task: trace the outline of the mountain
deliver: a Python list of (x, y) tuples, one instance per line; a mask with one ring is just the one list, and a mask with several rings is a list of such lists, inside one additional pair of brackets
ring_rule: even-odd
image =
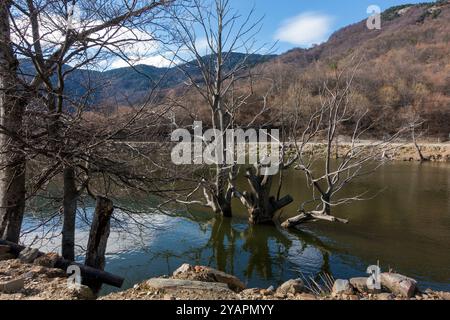
[[(147, 96), (152, 89), (157, 86), (159, 90), (174, 88), (180, 85), (187, 80), (185, 74), (181, 70), (188, 71), (190, 75), (196, 78), (200, 78), (200, 72), (195, 62), (191, 61), (180, 65), (169, 68), (161, 68), (148, 65), (139, 65), (114, 69), (102, 72), (90, 70), (76, 70), (69, 75), (66, 80), (65, 89), (67, 94), (73, 97), (80, 97), (86, 94), (89, 89), (95, 88), (92, 98), (92, 103), (99, 104), (126, 104), (130, 103), (134, 104), (144, 101)], [(229, 70), (245, 60), (246, 65), (250, 68), (260, 63), (266, 62), (275, 57), (275, 55), (266, 55), (252, 54), (248, 55), (232, 52), (227, 60), (228, 64), (224, 67)], [(26, 76), (31, 76), (35, 74), (34, 68), (30, 60), (22, 59), (19, 65), (20, 73)], [(209, 55), (202, 58), (207, 62), (213, 57)], [(67, 70), (71, 67), (67, 66), (63, 69)]]
[[(423, 130), (429, 135), (449, 137), (450, 127), (450, 0), (393, 7), (383, 12), (381, 30), (369, 30), (364, 20), (338, 30), (326, 42), (308, 49), (294, 49), (278, 56), (270, 55), (251, 55), (247, 61), (249, 67), (258, 69), (274, 79), (282, 79), (281, 84), (276, 87), (270, 98), (271, 107), (275, 109), (279, 106), (293, 104), (293, 93), (296, 87), (302, 87), (303, 102), (312, 106), (320, 101), (321, 87), (333, 68), (350, 68), (358, 65), (354, 80), (355, 106), (369, 109), (369, 120), (382, 119), (383, 126), (378, 128), (374, 135), (392, 132), (408, 117), (418, 115), (424, 122)], [(66, 91), (72, 95), (82, 95), (93, 84), (97, 89), (92, 101), (97, 105), (115, 106), (143, 102), (150, 91), (157, 83), (162, 95), (166, 92), (185, 92), (181, 90), (173, 90), (181, 87), (186, 79), (180, 69), (188, 69), (194, 76), (201, 75), (193, 62), (170, 68), (161, 68), (145, 65), (110, 70), (103, 72), (80, 70), (75, 72), (68, 78)], [(256, 97), (243, 112), (248, 116), (261, 110)], [(255, 80), (254, 87), (255, 95), (261, 94), (264, 87), (262, 77)], [(243, 54), (232, 52), (229, 69), (243, 58)], [(25, 69), (32, 72), (30, 67), (23, 63)], [(192, 99), (193, 105), (197, 105), (199, 100)], [(212, 56), (205, 56), (205, 62)]]
[(418, 116), (424, 121), (423, 129), (426, 134), (449, 138), (450, 128), (450, 0), (398, 6), (389, 9), (382, 13), (382, 23), (381, 30), (368, 30), (365, 20), (343, 28), (332, 35), (327, 42), (309, 49), (293, 49), (263, 64), (262, 68), (268, 73), (283, 79), (283, 84), (273, 97), (272, 105), (289, 104), (294, 87), (302, 87), (303, 100), (310, 104), (318, 103), (321, 87), (334, 68), (343, 69), (358, 66), (353, 83), (355, 94), (355, 106), (369, 109), (370, 120), (381, 119), (382, 126), (378, 128), (378, 136), (383, 132), (392, 132), (409, 117)]

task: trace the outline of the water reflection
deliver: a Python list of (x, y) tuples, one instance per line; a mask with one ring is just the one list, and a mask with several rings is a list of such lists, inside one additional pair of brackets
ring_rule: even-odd
[[(185, 213), (173, 216), (150, 214), (141, 217), (138, 223), (155, 227), (135, 231), (132, 225), (127, 225), (127, 230), (113, 228), (108, 244), (107, 255), (107, 269), (126, 278), (124, 288), (128, 288), (145, 279), (171, 273), (182, 264), (207, 265), (235, 275), (245, 282), (248, 287), (266, 287), (279, 284), (285, 280), (305, 276), (315, 276), (321, 272), (328, 272), (339, 278), (363, 276), (368, 265), (375, 264), (379, 260), (383, 270), (391, 267), (402, 273), (418, 279), (421, 286), (450, 291), (450, 165), (426, 164), (420, 165), (397, 163), (383, 168), (368, 180), (362, 180), (348, 191), (354, 193), (362, 189), (379, 190), (388, 187), (381, 195), (369, 201), (356, 203), (350, 206), (340, 208), (335, 213), (351, 220), (348, 225), (321, 223), (303, 225), (303, 232), (282, 230), (269, 226), (248, 226), (245, 209), (237, 209), (234, 219), (213, 218), (211, 214), (195, 210), (189, 218)], [(285, 176), (285, 193), (289, 193), (296, 199), (296, 203), (286, 209), (286, 216), (296, 211), (296, 205), (303, 200), (307, 191), (303, 189), (302, 176), (295, 172)], [(50, 251), (59, 248), (60, 240), (57, 236), (43, 243), (42, 251)], [(87, 239), (87, 228), (82, 228), (80, 223), (77, 230), (77, 242), (83, 248)], [(48, 235), (47, 229), (29, 233), (26, 238), (32, 240), (36, 236)], [(55, 221), (56, 231), (60, 230), (59, 221)], [(25, 225), (31, 222), (32, 218), (26, 218)], [(105, 293), (113, 288), (105, 288)]]

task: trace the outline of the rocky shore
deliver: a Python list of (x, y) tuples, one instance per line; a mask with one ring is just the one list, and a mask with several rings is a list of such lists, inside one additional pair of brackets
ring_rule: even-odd
[[(422, 291), (415, 280), (393, 272), (381, 274), (382, 290), (372, 290), (367, 287), (367, 278), (359, 278), (330, 280), (329, 286), (317, 287), (315, 291), (301, 279), (293, 279), (284, 283), (277, 288), (273, 287), (265, 288), (247, 288), (243, 282), (236, 277), (206, 266), (192, 266), (188, 264), (184, 264), (171, 275), (150, 279), (136, 285), (130, 289), (100, 297), (98, 299), (105, 300), (256, 300), (450, 300), (450, 293), (433, 291), (429, 289)], [(17, 257), (10, 253), (8, 246), (0, 246), (0, 300), (88, 300), (97, 298), (89, 288), (82, 285), (78, 287), (69, 286), (66, 271), (52, 267), (57, 257), (53, 252), (36, 258), (34, 249), (29, 249)]]
[(338, 279), (334, 281), (332, 288), (328, 292), (325, 287), (320, 294), (312, 293), (302, 279), (293, 279), (285, 282), (277, 288), (272, 287), (264, 289), (258, 288), (248, 288), (236, 277), (209, 267), (184, 264), (171, 275), (159, 278), (153, 278), (136, 285), (131, 289), (101, 297), (100, 299), (107, 300), (209, 300), (223, 299), (234, 300), (450, 300), (450, 292), (438, 292), (428, 289), (422, 292), (417, 286), (417, 282), (413, 279), (394, 273), (381, 273), (382, 290), (370, 290), (367, 286), (367, 278)]

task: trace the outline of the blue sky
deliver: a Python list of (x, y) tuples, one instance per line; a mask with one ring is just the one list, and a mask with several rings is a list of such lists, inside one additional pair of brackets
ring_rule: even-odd
[[(368, 18), (370, 14), (366, 13), (370, 6), (376, 5), (383, 11), (393, 6), (426, 2), (435, 2), (431, 0), (319, 0), (312, 1), (301, 0), (230, 0), (230, 7), (241, 15), (238, 25), (254, 9), (252, 19), (256, 21), (263, 17), (261, 30), (255, 37), (256, 42), (249, 50), (263, 54), (272, 53), (281, 54), (293, 48), (307, 48), (327, 40), (332, 33), (341, 28)], [(159, 54), (161, 48), (155, 47), (148, 48), (145, 43), (139, 43), (129, 48), (128, 54), (139, 56), (131, 64), (147, 64), (161, 67), (172, 65), (172, 57), (168, 54)], [(194, 27), (197, 40), (197, 48), (201, 54), (209, 54), (205, 37), (201, 27)], [(109, 68), (127, 67), (130, 62), (115, 58)], [(148, 55), (135, 54), (141, 46), (144, 52), (148, 51)], [(187, 61), (195, 57), (185, 57)], [(175, 59), (175, 63), (180, 62)], [(239, 27), (235, 26), (234, 30)]]
[(428, 2), (434, 2), (423, 0), (320, 0), (311, 1), (301, 0), (231, 0), (231, 6), (243, 14), (248, 13), (254, 6), (255, 10), (255, 17), (259, 17), (264, 16), (263, 24), (261, 32), (258, 37), (260, 42), (267, 43), (271, 43), (278, 42), (275, 48), (277, 53), (281, 53), (296, 47), (308, 47), (315, 43), (319, 43), (326, 40), (333, 32), (343, 27), (367, 18), (367, 8), (371, 5), (378, 5), (383, 11), (393, 6), (411, 3)]

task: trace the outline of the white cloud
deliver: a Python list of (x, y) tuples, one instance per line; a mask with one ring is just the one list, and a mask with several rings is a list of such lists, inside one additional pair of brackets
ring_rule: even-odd
[(333, 19), (332, 17), (324, 14), (313, 12), (306, 12), (286, 20), (285, 20), (276, 32), (275, 39), (283, 42), (287, 42), (296, 45), (306, 47), (326, 41), (330, 33), (332, 27)]
[(149, 56), (130, 61), (128, 61), (128, 63), (122, 59), (116, 59), (106, 68), (113, 69), (125, 67), (129, 67), (131, 63), (131, 65), (137, 65), (142, 64), (149, 65), (157, 67), (168, 67), (173, 66), (177, 63), (175, 61), (173, 62), (169, 59), (167, 58), (163, 55), (155, 55), (153, 56)]

